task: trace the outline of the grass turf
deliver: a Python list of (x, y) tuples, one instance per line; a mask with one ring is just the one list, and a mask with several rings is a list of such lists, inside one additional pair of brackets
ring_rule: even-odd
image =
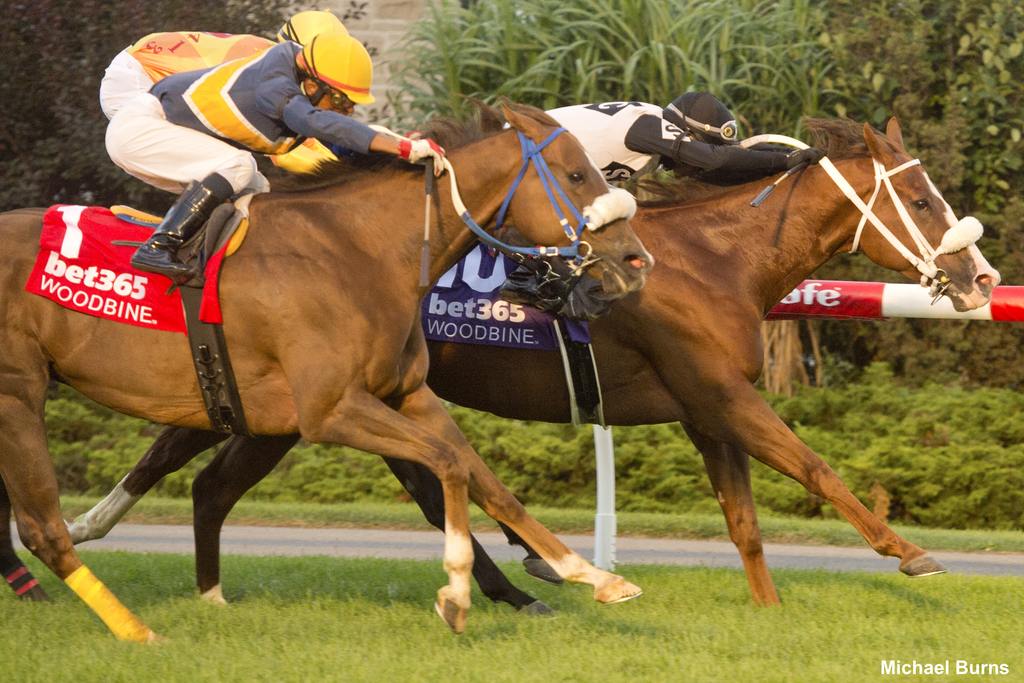
[[(777, 609), (754, 608), (741, 573), (733, 570), (644, 566), (626, 567), (623, 573), (646, 589), (643, 598), (621, 605), (597, 606), (585, 587), (532, 584), (533, 593), (558, 610), (557, 618), (528, 618), (503, 605), (492, 605), (476, 592), (466, 635), (454, 637), (431, 610), (435, 591), (445, 580), (439, 563), (365, 559), (224, 557), (225, 594), (234, 603), (225, 608), (201, 603), (193, 596), (191, 556), (85, 552), (82, 558), (136, 613), (168, 640), (152, 647), (117, 642), (85, 607), (33, 558), (29, 563), (56, 602), (49, 604), (21, 603), (9, 592), (0, 593), (0, 622), (8, 628), (0, 646), (0, 670), (9, 681), (382, 681), (759, 681), (880, 681), (881, 659), (1007, 664), (1010, 673), (995, 680), (1024, 680), (1024, 656), (1019, 645), (1024, 623), (1020, 602), (1024, 580), (1015, 578), (944, 576), (914, 581), (900, 576), (785, 570), (773, 571), (785, 605)], [(514, 579), (522, 571), (508, 564)]]
[[(429, 528), (415, 504), (362, 502), (339, 504), (278, 503), (244, 500), (236, 506), (228, 520), (229, 524), (289, 526), (424, 529)], [(623, 535), (680, 538), (729, 540), (724, 520), (721, 514), (619, 512), (618, 517), (618, 534)], [(895, 531), (920, 546), (933, 550), (1024, 552), (1024, 532), (1003, 530), (963, 530), (939, 529), (893, 524)], [(839, 545), (863, 547), (864, 542), (851, 525), (842, 520), (804, 519), (766, 516), (758, 518), (764, 540), (768, 542)], [(192, 524), (192, 500), (144, 497), (123, 521), (137, 523)], [(530, 506), (530, 512), (555, 533), (593, 533), (593, 510), (559, 509)], [(62, 496), (63, 511), (69, 518), (88, 510), (99, 499), (95, 497)], [(497, 530), (496, 526), (477, 509), (472, 507), (473, 528), (480, 530)]]

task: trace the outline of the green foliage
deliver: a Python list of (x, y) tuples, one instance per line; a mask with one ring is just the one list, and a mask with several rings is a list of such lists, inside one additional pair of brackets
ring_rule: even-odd
[(492, 101), (501, 96), (547, 108), (586, 102), (638, 100), (664, 105), (688, 89), (709, 89), (737, 108), (749, 130), (799, 132), (801, 114), (819, 111), (819, 99), (829, 94), (823, 84), (829, 68), (816, 35), (823, 30), (823, 12), (805, 1), (695, 0), (667, 3), (654, 0), (528, 0), (521, 2), (479, 2), (465, 8), (455, 2), (439, 0), (430, 4), (425, 20), (415, 26), (403, 47), (396, 71), (402, 97), (396, 104), (412, 117), (465, 112), (470, 97)]
[(0, 144), (0, 210), (62, 202), (110, 203), (129, 202), (156, 207), (169, 204), (172, 197), (129, 177), (109, 160), (104, 149), (104, 134), (107, 122), (99, 107), (98, 88), (105, 68), (119, 51), (148, 33), (172, 30), (200, 30), (271, 35), (277, 30), (290, 4), (282, 0), (232, 0), (228, 2), (195, 2), (183, 0), (152, 0), (145, 2), (111, 3), (104, 0), (78, 0), (72, 9), (62, 0), (17, 1), (7, 5), (7, 20), (0, 25)]
[[(1024, 427), (1017, 418), (1024, 410), (1024, 396), (1005, 389), (968, 390), (934, 384), (916, 390), (896, 384), (888, 367), (873, 364), (860, 382), (837, 388), (807, 390), (792, 398), (773, 398), (776, 409), (801, 438), (825, 458), (850, 487), (870, 507), (872, 492), (880, 485), (891, 500), (890, 516), (894, 521), (952, 528), (1024, 529)], [(452, 406), (453, 417), (487, 463), (518, 497), (529, 505), (586, 508), (594, 505), (594, 459), (591, 429), (508, 420)], [(155, 428), (71, 396), (66, 391), (48, 403), (49, 438), (64, 493), (106, 493), (140, 457), (155, 435)], [(711, 512), (717, 509), (698, 454), (676, 424), (614, 429), (619, 510), (657, 512)], [(258, 500), (331, 503), (408, 500), (407, 496), (378, 457), (343, 448), (303, 444), (287, 455), (281, 465), (249, 495)], [(762, 512), (813, 517), (835, 517), (835, 511), (794, 482), (756, 463), (752, 473), (756, 499)], [(157, 486), (158, 495), (185, 496), (191, 479), (208, 457), (199, 459)]]
[[(826, 84), (838, 95), (830, 114), (845, 114), (881, 127), (891, 113), (899, 116), (908, 148), (922, 159), (928, 172), (958, 215), (975, 214), (985, 223), (987, 235), (978, 245), (1009, 284), (1024, 281), (1024, 206), (1020, 194), (1022, 180), (1024, 81), (1024, 6), (1011, 0), (970, 0), (955, 3), (920, 0), (867, 3), (843, 0), (828, 4), (828, 32), (822, 36), (833, 64)], [(1019, 362), (1024, 333), (1020, 326), (916, 321), (890, 321), (883, 324), (838, 322), (824, 324), (823, 344), (837, 356), (861, 367), (873, 359), (887, 359), (901, 376), (917, 384), (933, 381), (1013, 387), (1024, 386), (1024, 365)], [(894, 280), (891, 274), (867, 264), (866, 259), (843, 260), (823, 268), (822, 276), (866, 280)]]

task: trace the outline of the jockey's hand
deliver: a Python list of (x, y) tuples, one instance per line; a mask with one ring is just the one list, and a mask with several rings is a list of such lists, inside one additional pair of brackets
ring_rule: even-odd
[(787, 155), (786, 160), (787, 169), (792, 169), (797, 166), (803, 164), (813, 165), (818, 163), (825, 155), (824, 151), (812, 147), (807, 149), (795, 150)]
[(433, 140), (428, 138), (399, 141), (399, 156), (411, 163), (416, 163), (430, 157), (434, 159), (434, 174), (439, 177), (444, 171), (445, 150)]

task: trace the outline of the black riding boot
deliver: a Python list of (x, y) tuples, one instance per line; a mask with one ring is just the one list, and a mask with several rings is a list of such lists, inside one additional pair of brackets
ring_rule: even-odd
[(131, 265), (140, 270), (164, 275), (179, 283), (186, 281), (192, 276), (190, 269), (176, 258), (177, 251), (183, 243), (198, 231), (216, 207), (232, 195), (232, 188), (224, 177), (215, 173), (200, 182), (192, 182), (168, 211), (152, 236), (136, 251), (131, 260)]

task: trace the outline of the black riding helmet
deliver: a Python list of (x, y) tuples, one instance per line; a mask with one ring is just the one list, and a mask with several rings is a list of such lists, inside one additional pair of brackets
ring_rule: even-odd
[(737, 128), (734, 116), (724, 104), (708, 92), (687, 92), (673, 100), (664, 110), (664, 118), (694, 135), (698, 139), (704, 142), (715, 144), (737, 144)]

